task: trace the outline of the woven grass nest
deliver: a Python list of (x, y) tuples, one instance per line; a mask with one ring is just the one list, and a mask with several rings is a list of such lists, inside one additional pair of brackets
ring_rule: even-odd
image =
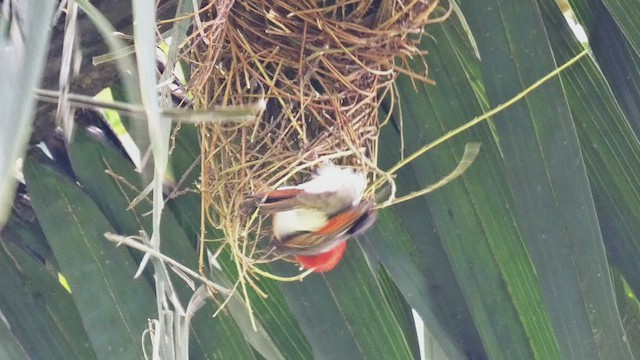
[[(192, 39), (189, 57), (193, 74), (189, 87), (198, 109), (207, 109), (222, 105), (245, 105), (265, 101), (265, 110), (253, 121), (232, 125), (202, 125), (202, 194), (206, 220), (225, 234), (218, 249), (229, 247), (241, 277), (255, 273), (278, 278), (257, 268), (256, 263), (272, 261), (259, 239), (264, 239), (269, 230), (263, 215), (241, 216), (238, 207), (246, 195), (307, 180), (319, 163), (329, 161), (338, 165), (354, 167), (366, 173), (370, 182), (385, 175), (376, 165), (378, 134), (384, 121), (379, 120), (377, 110), (384, 96), (392, 97), (394, 80), (400, 73), (408, 74), (421, 81), (427, 81), (426, 63), (422, 74), (412, 73), (405, 64), (408, 57), (425, 55), (415, 47), (426, 25), (444, 20), (433, 16), (439, 0), (339, 0), (333, 1), (247, 0), (241, 1), (218, 0), (203, 3)], [(366, 196), (372, 198), (375, 189), (369, 189)]]

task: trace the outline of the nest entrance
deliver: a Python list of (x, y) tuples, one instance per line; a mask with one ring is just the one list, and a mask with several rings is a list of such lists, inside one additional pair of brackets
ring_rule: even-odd
[(228, 246), (241, 275), (259, 270), (253, 265), (263, 257), (256, 240), (266, 232), (260, 216), (240, 217), (238, 207), (245, 195), (274, 188), (287, 182), (296, 183), (306, 180), (316, 164), (327, 160), (337, 164), (357, 167), (372, 180), (382, 173), (376, 166), (377, 141), (381, 125), (377, 110), (383, 98), (391, 93), (394, 80), (401, 73), (411, 73), (416, 79), (427, 80), (427, 76), (413, 73), (405, 66), (407, 57), (424, 55), (415, 47), (426, 24), (444, 20), (431, 16), (438, 4), (438, 0), (345, 0), (327, 1), (247, 0), (242, 1), (216, 0), (205, 5), (200, 14), (200, 24), (194, 31), (190, 56), (193, 70), (189, 91), (194, 94), (196, 107), (206, 109), (216, 105), (244, 105), (264, 99), (267, 105), (263, 114), (253, 122), (233, 126), (207, 125), (202, 127), (202, 194), (207, 220), (224, 232), (223, 246)]

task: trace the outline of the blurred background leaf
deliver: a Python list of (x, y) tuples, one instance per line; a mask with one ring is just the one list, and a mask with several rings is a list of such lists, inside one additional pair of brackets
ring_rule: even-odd
[(40, 82), (46, 62), (46, 57), (55, 2), (44, 0), (36, 0), (29, 5), (13, 6), (3, 5), (3, 15), (0, 21), (0, 80), (0, 130), (0, 142), (3, 150), (0, 154), (0, 226), (4, 226), (9, 214), (10, 202), (17, 183), (14, 177), (16, 170), (16, 162), (24, 152), (30, 135), (34, 109), (35, 100), (32, 96), (34, 90)]

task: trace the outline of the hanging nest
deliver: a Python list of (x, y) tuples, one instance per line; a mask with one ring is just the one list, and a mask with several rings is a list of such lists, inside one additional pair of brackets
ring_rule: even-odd
[[(384, 175), (376, 166), (377, 139), (382, 122), (378, 118), (378, 109), (382, 98), (392, 93), (394, 80), (401, 72), (427, 82), (425, 63), (423, 75), (410, 72), (406, 64), (407, 57), (424, 55), (416, 46), (425, 25), (445, 19), (432, 17), (439, 0), (347, 0), (325, 1), (255, 0), (217, 0), (204, 3), (192, 37), (189, 58), (193, 70), (189, 90), (194, 95), (196, 108), (203, 110), (222, 105), (243, 105), (266, 101), (265, 111), (254, 121), (238, 125), (202, 125), (202, 179), (201, 188), (206, 219), (225, 234), (219, 249), (229, 245), (241, 277), (248, 273), (261, 272), (254, 263), (269, 261), (258, 241), (267, 230), (260, 215), (241, 216), (238, 207), (246, 195), (306, 180), (320, 162), (327, 161), (364, 170), (370, 180)], [(366, 196), (373, 196), (372, 190)]]

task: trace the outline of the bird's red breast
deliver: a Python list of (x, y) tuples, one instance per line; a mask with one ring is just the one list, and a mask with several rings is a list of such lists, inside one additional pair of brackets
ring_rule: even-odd
[(304, 256), (306, 255), (296, 255), (295, 258), (303, 269), (313, 269), (314, 272), (327, 272), (335, 268), (341, 260), (346, 250), (347, 242), (343, 241), (326, 252), (316, 255)]

